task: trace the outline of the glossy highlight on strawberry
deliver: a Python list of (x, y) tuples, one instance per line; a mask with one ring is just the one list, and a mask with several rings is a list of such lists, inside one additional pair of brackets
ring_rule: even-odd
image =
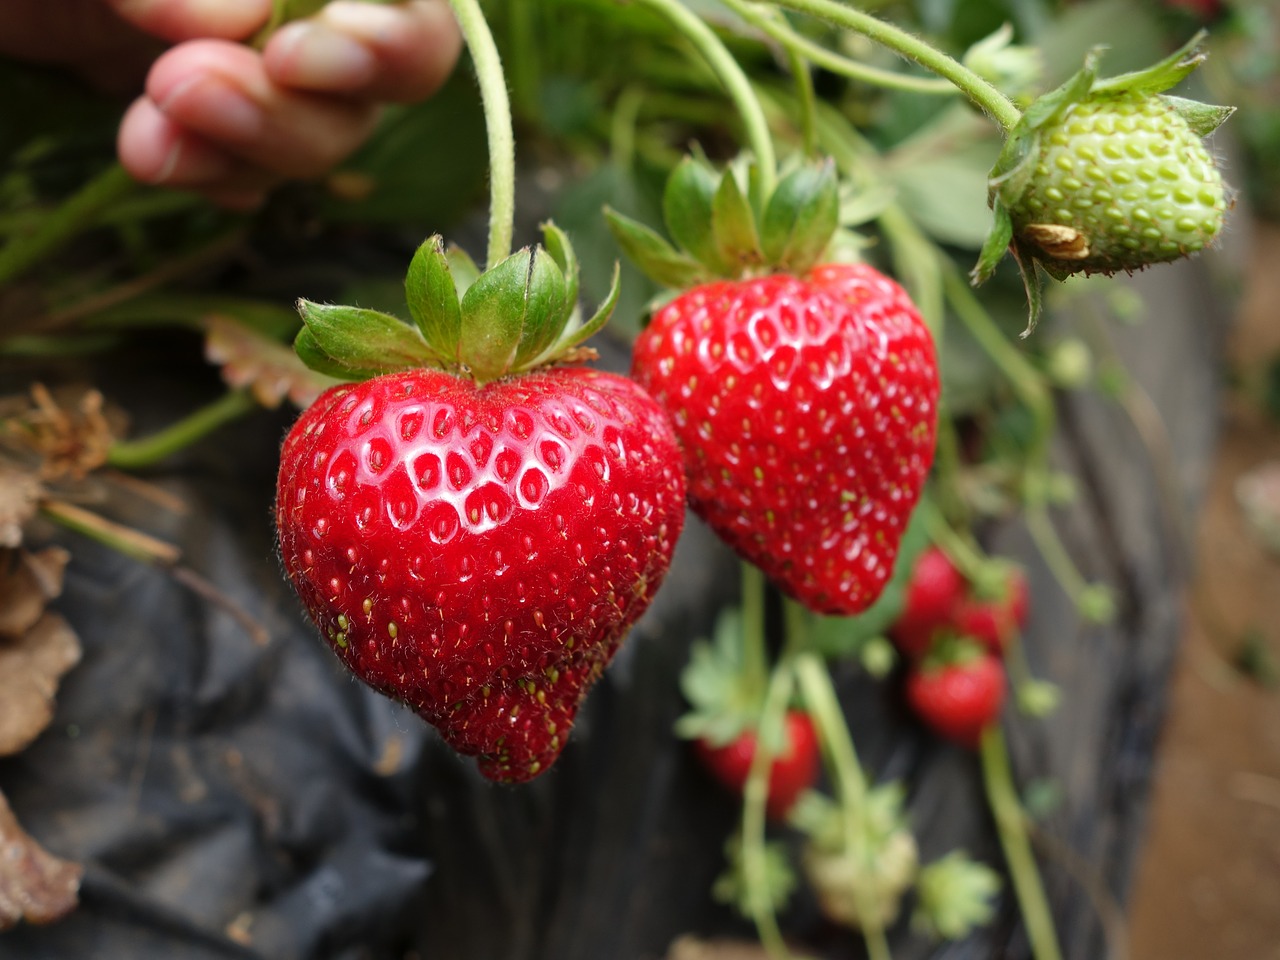
[(662, 582), (683, 523), (685, 490), (677, 446), (662, 411), (632, 381), (593, 369), (561, 367), (481, 385), (440, 371), (413, 370), (332, 388), (299, 419), (283, 445), (276, 512), (283, 563), (311, 616), (339, 658), (365, 683), (413, 708), (459, 752), (477, 757), (484, 776), (502, 782), (524, 782), (548, 768), (563, 748), (580, 703)]
[(710, 283), (693, 288), (660, 310), (634, 346), (633, 375), (669, 413), (685, 455), (691, 507), (744, 558), (762, 568), (781, 588), (816, 612), (850, 615), (865, 609), (878, 597), (891, 574), (902, 532), (918, 499), (933, 457), (939, 384), (934, 343), (917, 310), (900, 286), (865, 264), (831, 264), (815, 267), (802, 278), (782, 273), (747, 280)]

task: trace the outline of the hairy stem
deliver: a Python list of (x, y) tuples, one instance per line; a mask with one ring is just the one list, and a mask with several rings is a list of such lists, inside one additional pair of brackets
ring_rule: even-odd
[(707, 23), (678, 0), (639, 0), (667, 18), (678, 31), (692, 43), (721, 81), (740, 114), (748, 141), (758, 164), (760, 200), (770, 195), (776, 182), (777, 172), (776, 156), (765, 112), (746, 74), (725, 45)]
[(1002, 731), (994, 725), (983, 734), (981, 745), (981, 759), (987, 795), (1021, 911), (1035, 960), (1062, 960), (1052, 915), (1028, 838), (1024, 811), (1018, 798), (1011, 773), (1007, 747)]
[(974, 103), (986, 112), (1008, 133), (1020, 120), (1022, 115), (1015, 104), (985, 79), (927, 42), (892, 24), (834, 0), (771, 0), (778, 6), (814, 16), (863, 35), (932, 71), (952, 83)]
[(497, 47), (478, 0), (450, 0), (475, 68), (483, 104), (488, 140), (490, 171), (490, 218), (487, 257), (487, 267), (491, 268), (511, 254), (514, 231), (515, 201), (515, 142), (509, 92)]

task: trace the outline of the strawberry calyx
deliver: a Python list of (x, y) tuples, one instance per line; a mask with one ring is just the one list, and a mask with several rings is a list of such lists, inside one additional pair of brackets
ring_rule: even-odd
[(1010, 133), (989, 177), (989, 202), (995, 218), (971, 277), (976, 286), (990, 278), (1007, 251), (1013, 253), (1026, 285), (1031, 314), (1030, 331), (1041, 313), (1043, 277), (1061, 280), (1077, 273), (1116, 273), (1182, 258), (1205, 248), (1219, 233), (1230, 200), (1214, 161), (1201, 142), (1234, 112), (1235, 107), (1211, 105), (1163, 93), (1190, 75), (1204, 60), (1203, 43), (1207, 35), (1203, 30), (1179, 50), (1147, 69), (1106, 79), (1098, 78), (1099, 49), (1089, 52), (1080, 71), (1030, 105)]
[(482, 273), (460, 248), (447, 249), (439, 234), (428, 239), (416, 251), (406, 276), (405, 289), (412, 322), (372, 309), (299, 300), (297, 305), (305, 326), (295, 339), (295, 350), (311, 369), (342, 380), (355, 381), (406, 369), (433, 368), (471, 379), (480, 384), (552, 365), (592, 360), (595, 352), (581, 345), (607, 322), (619, 300), (619, 271), (616, 265), (610, 292), (593, 316), (584, 321), (578, 305), (579, 264), (567, 236), (551, 222), (543, 225), (544, 243), (521, 249)]
[(765, 687), (747, 666), (742, 638), (743, 618), (740, 608), (727, 607), (718, 614), (711, 641), (699, 640), (692, 645), (689, 662), (681, 672), (680, 687), (691, 708), (675, 723), (675, 732), (680, 738), (703, 741), (713, 748), (726, 746), (759, 728), (765, 698)]
[(686, 157), (671, 174), (664, 191), (664, 218), (672, 243), (650, 228), (606, 207), (607, 224), (621, 248), (644, 273), (662, 286), (682, 290), (720, 279), (736, 280), (782, 273), (801, 275), (820, 262), (840, 223), (840, 195), (834, 161), (828, 160), (798, 166), (782, 177), (774, 190), (758, 202), (752, 201), (761, 191), (743, 186), (756, 184), (756, 168), (733, 165), (718, 172), (702, 155)]

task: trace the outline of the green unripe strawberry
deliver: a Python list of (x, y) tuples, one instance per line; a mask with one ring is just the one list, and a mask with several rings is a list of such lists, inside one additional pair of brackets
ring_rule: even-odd
[(1230, 198), (1213, 158), (1202, 141), (1233, 113), (1234, 108), (1205, 104), (1163, 93), (1187, 77), (1203, 60), (1203, 32), (1178, 51), (1148, 69), (1104, 80), (1097, 77), (1097, 51), (1090, 53), (1082, 69), (1055, 90), (1033, 101), (1010, 132), (989, 178), (989, 198), (995, 219), (972, 275), (976, 285), (990, 278), (1007, 251), (1014, 253), (1029, 297), (1031, 327), (1041, 311), (1043, 275), (1061, 280), (1075, 273), (1131, 271), (1205, 250), (1222, 231)]
[(1039, 151), (1026, 192), (1010, 210), (1015, 236), (1038, 248), (1064, 272), (1114, 272), (1177, 259), (1205, 248), (1221, 231), (1228, 205), (1227, 193), (1212, 156), (1173, 104), (1165, 97), (1129, 94), (1118, 97), (1073, 104), (1039, 133)]

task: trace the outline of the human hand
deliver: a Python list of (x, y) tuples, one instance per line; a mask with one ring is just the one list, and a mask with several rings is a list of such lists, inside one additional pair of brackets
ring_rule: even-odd
[[(144, 93), (127, 109), (118, 132), (118, 153), (123, 166), (141, 182), (194, 190), (225, 206), (248, 209), (258, 205), (272, 186), (285, 179), (319, 176), (351, 153), (372, 132), (381, 102), (412, 102), (432, 95), (450, 74), (461, 49), (461, 37), (446, 0), (412, 0), (392, 6), (349, 0), (335, 0), (313, 17), (280, 27), (261, 52), (242, 44), (268, 21), (271, 0), (6, 0), (0, 7), (0, 54), (73, 66), (104, 84), (118, 84), (147, 61)], [(174, 44), (166, 50), (157, 40)]]

